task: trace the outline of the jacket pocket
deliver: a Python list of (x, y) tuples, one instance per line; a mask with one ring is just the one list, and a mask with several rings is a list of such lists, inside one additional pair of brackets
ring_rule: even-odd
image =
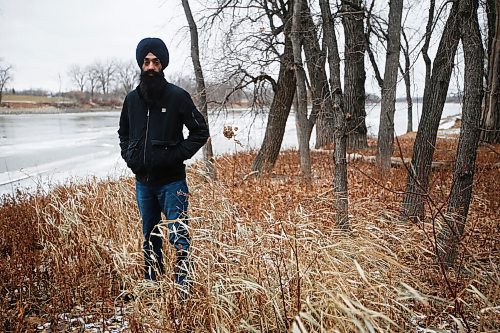
[(152, 139), (151, 142), (153, 147), (165, 148), (165, 149), (169, 147), (175, 147), (180, 141), (179, 142), (171, 140), (158, 140)]
[(143, 154), (144, 150), (144, 145), (143, 140), (133, 140), (129, 142), (127, 150), (125, 154), (125, 160), (128, 166), (135, 174), (139, 173), (144, 170)]
[(151, 163), (151, 167), (154, 172), (161, 171), (173, 166), (181, 164), (183, 160), (178, 144), (179, 142), (172, 141), (156, 140), (151, 140), (152, 148)]

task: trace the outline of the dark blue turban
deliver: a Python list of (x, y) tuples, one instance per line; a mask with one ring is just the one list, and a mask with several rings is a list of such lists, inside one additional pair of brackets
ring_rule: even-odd
[(169, 53), (167, 48), (165, 44), (161, 39), (157, 38), (143, 38), (138, 44), (136, 50), (136, 59), (138, 64), (141, 69), (144, 61), (144, 59), (149, 52), (153, 53), (161, 62), (162, 70), (168, 66), (169, 60)]

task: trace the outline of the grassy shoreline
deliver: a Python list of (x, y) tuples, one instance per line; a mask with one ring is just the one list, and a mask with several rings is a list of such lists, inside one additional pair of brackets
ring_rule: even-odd
[(6, 115), (29, 114), (51, 114), (74, 113), (95, 112), (122, 111), (118, 108), (104, 107), (96, 107), (92, 108), (80, 107), (62, 108), (56, 107), (36, 107), (28, 108), (30, 107), (16, 108), (0, 107), (0, 115)]
[(46, 114), (69, 113), (94, 112), (120, 110), (122, 108), (111, 104), (104, 106), (92, 103), (82, 103), (74, 99), (63, 97), (37, 96), (33, 95), (20, 95), (4, 94), (0, 106), (0, 115), (5, 114)]

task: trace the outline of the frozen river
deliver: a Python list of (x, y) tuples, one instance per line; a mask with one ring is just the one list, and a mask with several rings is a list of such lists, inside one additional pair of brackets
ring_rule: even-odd
[[(0, 115), (0, 195), (13, 192), (18, 188), (31, 189), (39, 187), (45, 189), (68, 180), (79, 181), (94, 176), (99, 178), (114, 177), (130, 174), (120, 156), (117, 133), (119, 111), (91, 112), (45, 114)], [(266, 115), (253, 115), (249, 112), (239, 110), (212, 115), (210, 122), (214, 154), (219, 155), (244, 150), (259, 148), (264, 135), (267, 119)], [(367, 106), (367, 124), (370, 135), (377, 135), (380, 105)], [(296, 148), (296, 135), (294, 117), (291, 113), (287, 126), (282, 148)], [(406, 105), (402, 103), (397, 105), (395, 124), (397, 134), (403, 134), (406, 129)], [(239, 127), (236, 138), (241, 142), (243, 147), (237, 145), (223, 136), (222, 129), (227, 125)], [(460, 110), (460, 105), (447, 103), (442, 119), (458, 114)], [(419, 113), (415, 112), (414, 121), (414, 128), (416, 128)], [(450, 127), (452, 122), (443, 121), (442, 128)], [(189, 163), (201, 157), (200, 152)], [(310, 145), (314, 145), (314, 134)]]

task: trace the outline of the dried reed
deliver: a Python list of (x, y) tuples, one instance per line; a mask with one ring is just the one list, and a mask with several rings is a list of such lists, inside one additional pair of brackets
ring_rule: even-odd
[[(0, 265), (1, 289), (0, 318), (3, 331), (84, 331), (93, 327), (94, 331), (181, 332), (187, 329), (198, 332), (436, 332), (440, 330), (464, 332), (491, 332), (500, 330), (498, 276), (499, 254), (498, 233), (500, 182), (497, 169), (481, 169), (481, 163), (487, 164), (499, 158), (481, 151), (467, 233), (461, 243), (460, 268), (444, 272), (435, 264), (433, 232), (450, 186), (450, 170), (439, 170), (433, 174), (431, 195), (435, 204), (428, 209), (429, 219), (418, 225), (400, 224), (397, 212), (406, 175), (403, 169), (392, 169), (390, 182), (379, 177), (374, 167), (362, 162), (353, 162), (349, 168), (351, 232), (336, 231), (333, 223), (330, 156), (320, 153), (313, 153), (313, 183), (308, 185), (301, 181), (297, 152), (282, 152), (274, 173), (262, 178), (249, 177), (253, 152), (217, 159), (219, 181), (209, 181), (196, 165), (189, 170), (190, 198), (190, 227), (193, 238), (192, 258), (194, 283), (191, 298), (180, 303), (169, 273), (155, 285), (141, 282), (142, 265), (140, 219), (136, 207), (133, 181), (129, 179), (96, 181), (59, 187), (46, 195), (19, 194), (4, 198), (0, 211)], [(450, 159), (455, 142), (444, 141), (436, 153), (440, 159)], [(167, 243), (164, 249), (167, 268), (173, 266), (174, 256)], [(132, 300), (124, 302), (124, 293)]]

